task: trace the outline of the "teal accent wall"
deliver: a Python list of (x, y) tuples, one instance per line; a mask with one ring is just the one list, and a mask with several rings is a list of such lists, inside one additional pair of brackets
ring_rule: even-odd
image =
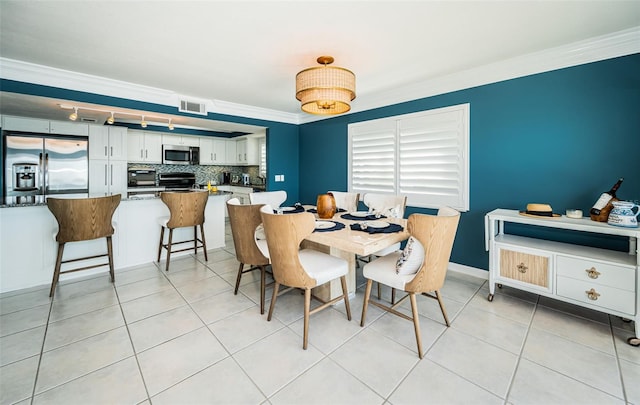
[[(298, 125), (228, 115), (224, 114), (209, 113), (205, 118), (213, 120), (225, 121), (249, 125), (267, 127), (267, 154), (268, 158), (267, 169), (268, 176), (267, 185), (268, 190), (286, 190), (288, 195), (288, 203), (292, 204), (299, 200), (299, 186), (298, 131)], [(4, 79), (0, 79), (0, 87), (3, 91), (69, 100), (123, 108), (129, 108), (152, 112), (169, 114), (179, 116), (193, 116), (195, 115), (179, 112), (177, 107), (173, 107), (83, 92)], [(273, 178), (275, 174), (285, 174), (285, 181), (276, 183)], [(207, 135), (201, 132), (193, 131), (189, 134), (198, 135)], [(4, 167), (4, 162), (0, 161), (0, 167)]]
[[(617, 195), (622, 200), (640, 200), (640, 54), (627, 56), (500, 82), (307, 124), (300, 125), (300, 200), (309, 203), (315, 201), (317, 195), (329, 189), (347, 190), (347, 124), (357, 122), (470, 102), (470, 210), (462, 216), (451, 259), (455, 263), (488, 270), (488, 255), (484, 248), (484, 214), (496, 208), (524, 209), (528, 202), (550, 203), (555, 211), (563, 213), (568, 208), (577, 208), (586, 213), (602, 191), (608, 190), (619, 177), (626, 178)], [(520, 234), (533, 233), (546, 238), (625, 250), (625, 241), (590, 237), (570, 232), (558, 234), (536, 229), (513, 229)], [(406, 213), (434, 211), (409, 207)]]

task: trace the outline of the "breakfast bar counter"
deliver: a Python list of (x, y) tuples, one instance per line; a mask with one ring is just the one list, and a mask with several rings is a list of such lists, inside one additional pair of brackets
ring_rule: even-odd
[[(5, 292), (50, 284), (53, 273), (57, 248), (55, 237), (57, 230), (57, 222), (44, 201), (27, 204), (5, 201), (0, 207), (0, 292)], [(114, 260), (116, 270), (152, 262), (157, 259), (158, 245), (161, 230), (157, 218), (169, 215), (169, 210), (159, 197), (131, 197), (123, 198), (113, 217), (115, 232), (113, 238)], [(225, 246), (224, 228), (225, 204), (232, 193), (220, 191), (210, 194), (205, 211), (205, 234), (208, 250)], [(65, 249), (65, 256), (74, 257), (78, 251), (84, 254), (98, 253), (104, 250), (105, 243), (104, 239), (69, 244)], [(106, 268), (98, 268), (88, 271), (67, 275), (66, 279), (86, 275), (90, 272), (98, 273), (106, 271)], [(193, 231), (185, 228), (175, 230), (174, 240), (188, 239), (182, 236)]]

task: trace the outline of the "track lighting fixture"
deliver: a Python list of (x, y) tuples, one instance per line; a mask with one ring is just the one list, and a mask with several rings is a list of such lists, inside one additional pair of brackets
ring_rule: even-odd
[[(115, 122), (115, 115), (122, 116), (141, 116), (140, 126), (147, 129), (148, 123), (145, 119), (145, 117), (153, 120), (168, 120), (167, 128), (172, 131), (176, 128), (171, 118), (156, 116), (145, 115), (134, 113), (119, 111), (112, 111), (106, 110), (87, 107), (77, 107), (63, 104), (59, 104), (60, 108), (67, 110), (73, 109), (73, 111), (68, 118), (73, 121), (79, 120), (79, 110), (98, 112), (110, 114), (106, 120), (106, 124), (113, 125)], [(152, 125), (157, 125), (160, 123), (152, 122)]]
[(78, 118), (78, 108), (76, 107), (74, 107), (74, 112), (69, 115), (69, 119), (73, 121), (76, 121)]

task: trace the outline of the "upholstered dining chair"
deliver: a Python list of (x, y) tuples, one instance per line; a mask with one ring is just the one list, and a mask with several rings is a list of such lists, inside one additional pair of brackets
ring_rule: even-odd
[(358, 204), (359, 198), (359, 193), (354, 193), (334, 191), (329, 191), (327, 192), (333, 195), (338, 209), (343, 209), (348, 212), (352, 212), (357, 211)]
[(249, 194), (250, 204), (266, 204), (270, 206), (275, 209), (279, 207), (286, 201), (287, 197), (286, 191), (282, 190), (277, 191), (253, 192)]
[[(361, 321), (363, 327), (365, 323), (368, 304), (372, 304), (386, 311), (399, 316), (405, 319), (413, 321), (419, 358), (423, 357), (417, 302), (416, 295), (423, 295), (437, 300), (447, 326), (450, 325), (441, 296), (440, 291), (444, 283), (448, 265), (461, 213), (449, 207), (443, 207), (438, 212), (437, 216), (421, 214), (413, 214), (409, 216), (407, 227), (411, 236), (404, 251), (390, 254), (372, 261), (364, 266), (363, 275), (367, 279)], [(379, 302), (370, 300), (370, 295), (373, 281), (384, 284), (407, 294), (390, 307)], [(396, 310), (407, 297), (411, 303), (412, 317), (408, 316)]]
[[(171, 254), (184, 251), (193, 250), (196, 255), (199, 247), (203, 248), (205, 261), (208, 261), (205, 234), (204, 235), (205, 209), (209, 195), (207, 191), (189, 191), (187, 192), (161, 192), (160, 197), (163, 202), (168, 208), (170, 213), (170, 217), (162, 217), (158, 219), (161, 229), (158, 251), (157, 262), (160, 262), (162, 250), (167, 249), (165, 271), (169, 270)], [(193, 239), (189, 239), (176, 242), (173, 241), (173, 230), (182, 227), (193, 227)], [(174, 245), (182, 245), (193, 242), (193, 246), (174, 250)], [(169, 229), (168, 242), (164, 242), (165, 229)], [(200, 228), (200, 238), (198, 238), (198, 228)]]
[[(275, 284), (267, 320), (270, 321), (274, 312), (279, 290), (281, 285), (288, 287), (283, 293), (292, 289), (304, 289), (304, 312), (303, 349), (307, 350), (308, 342), (309, 316), (344, 299), (348, 321), (352, 320), (348, 295), (346, 277), (348, 270), (348, 264), (346, 260), (310, 249), (299, 250), (300, 243), (315, 230), (315, 216), (310, 213), (300, 213), (292, 215), (274, 214), (271, 206), (265, 206), (260, 210), (269, 251)], [(313, 288), (339, 278), (341, 282), (342, 295), (328, 301), (324, 302), (317, 298), (322, 304), (311, 311), (310, 306)]]
[[(372, 211), (388, 217), (403, 218), (406, 207), (407, 197), (394, 195), (371, 193), (367, 193), (363, 195), (363, 201), (367, 208)], [(359, 257), (358, 259), (366, 263), (377, 257), (385, 256), (393, 252), (397, 252), (401, 246), (400, 242), (375, 252), (371, 255), (367, 257)], [(393, 304), (395, 300), (395, 291), (392, 289), (391, 303)], [(381, 299), (381, 287), (378, 283), (378, 299)]]
[[(242, 205), (237, 198), (233, 198), (227, 201), (227, 206), (237, 260), (240, 262), (234, 291), (234, 295), (237, 295), (242, 276), (245, 273), (260, 269), (261, 276), (260, 283), (260, 313), (264, 315), (264, 309), (266, 278), (267, 268), (270, 263), (268, 249), (266, 240), (260, 240), (256, 239), (255, 234), (256, 228), (263, 222), (260, 213), (260, 208), (264, 206), (263, 204)], [(250, 267), (245, 269), (245, 264)]]
[[(112, 222), (112, 217), (120, 202), (121, 198), (120, 193), (111, 196), (92, 198), (73, 199), (48, 197), (47, 202), (48, 208), (54, 216), (58, 224), (58, 231), (55, 238), (58, 244), (57, 254), (53, 278), (50, 290), (50, 297), (54, 296), (56, 286), (59, 280), (60, 274), (62, 274), (109, 265), (111, 283), (115, 280), (113, 259), (112, 236), (115, 232)], [(63, 254), (66, 243), (91, 240), (100, 238), (106, 238), (106, 253), (102, 254), (63, 260)], [(69, 269), (62, 271), (61, 268), (63, 264), (93, 259), (107, 256), (107, 262)]]

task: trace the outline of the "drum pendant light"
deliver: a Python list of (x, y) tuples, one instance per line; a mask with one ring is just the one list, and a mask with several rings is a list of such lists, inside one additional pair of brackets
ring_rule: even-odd
[(350, 102), (355, 99), (355, 76), (353, 72), (344, 68), (339, 67), (329, 66), (335, 59), (330, 56), (320, 56), (317, 60), (318, 63), (324, 66), (308, 68), (301, 71), (296, 75), (296, 97), (301, 103), (301, 107), (302, 111), (312, 114), (325, 115), (333, 115), (347, 112), (351, 109)]

